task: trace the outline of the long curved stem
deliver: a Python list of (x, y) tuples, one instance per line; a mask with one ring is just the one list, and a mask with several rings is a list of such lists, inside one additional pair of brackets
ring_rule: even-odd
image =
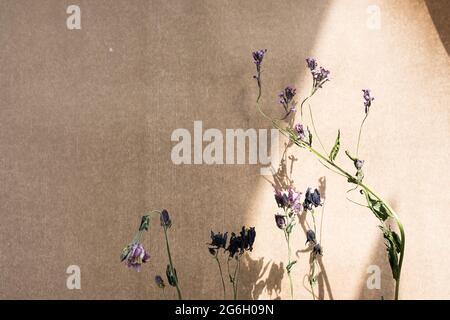
[[(292, 265), (291, 264), (291, 253), (290, 238), (289, 234), (284, 229), (285, 237), (287, 242), (288, 250), (288, 266)], [(293, 300), (294, 299), (293, 290), (293, 282), (290, 269), (287, 270), (290, 284), (291, 299)]]
[(358, 158), (360, 142), (361, 135), (363, 126), (368, 116), (368, 112), (367, 112), (360, 126), (358, 137), (357, 143), (356, 154), (356, 158)]
[(312, 111), (310, 104), (308, 104), (309, 111), (310, 115), (311, 123), (316, 137), (324, 152), (327, 153), (327, 152), (318, 134), (314, 121)]
[(166, 246), (171, 272), (175, 279), (175, 286), (177, 291), (178, 299), (181, 300), (182, 300), (181, 290), (180, 290), (178, 281), (178, 277), (175, 273), (172, 260), (167, 233), (167, 227), (165, 226), (163, 227), (165, 236)]

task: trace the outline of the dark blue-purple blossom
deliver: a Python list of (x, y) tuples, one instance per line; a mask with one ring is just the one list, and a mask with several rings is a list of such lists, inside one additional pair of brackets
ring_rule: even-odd
[(172, 223), (168, 212), (166, 209), (163, 209), (160, 215), (160, 219), (161, 225), (162, 226), (166, 228), (170, 228)]
[(232, 232), (227, 249), (225, 250), (229, 252), (230, 259), (232, 258), (237, 254), (243, 254), (247, 250), (252, 251), (254, 242), (256, 237), (256, 232), (254, 227), (247, 228), (243, 226), (241, 231), (238, 235)]
[(284, 215), (279, 214), (275, 214), (275, 221), (278, 228), (283, 230), (286, 229), (286, 219)]
[(307, 66), (310, 70), (313, 78), (313, 84), (314, 90), (321, 88), (323, 84), (327, 81), (329, 81), (329, 77), (330, 71), (322, 67), (322, 66), (318, 68), (318, 64), (314, 58), (306, 58)]
[(247, 228), (243, 226), (241, 231), (240, 233), (241, 237), (243, 240), (243, 249), (246, 250), (252, 251), (253, 250), (253, 246), (256, 236), (256, 234), (255, 227), (253, 227)]
[(305, 243), (306, 244), (310, 243), (311, 244), (316, 244), (316, 236), (314, 231), (312, 230), (308, 230), (306, 233), (306, 237), (307, 239)]
[(317, 207), (321, 205), (320, 192), (316, 188), (313, 192), (311, 188), (308, 188), (306, 192), (305, 197), (303, 204), (303, 207), (307, 210), (311, 210), (314, 208), (312, 207)]
[(370, 105), (371, 107), (372, 102), (375, 98), (371, 96), (370, 91), (369, 89), (364, 89), (362, 90), (363, 94), (364, 103), (365, 111), (366, 115), (369, 111)]

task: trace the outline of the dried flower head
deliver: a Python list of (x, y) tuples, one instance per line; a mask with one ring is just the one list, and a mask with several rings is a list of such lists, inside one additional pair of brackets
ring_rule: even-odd
[(279, 96), (280, 100), (279, 101), (282, 105), (286, 112), (293, 111), (295, 111), (295, 103), (293, 99), (296, 94), (296, 88), (289, 86), (288, 86), (281, 92), (280, 92)]
[(125, 259), (128, 267), (132, 267), (135, 271), (140, 272), (142, 263), (146, 263), (150, 258), (150, 256), (145, 250), (142, 244), (140, 243), (135, 243), (130, 246), (129, 246), (127, 255)]
[(299, 213), (301, 210), (301, 203), (300, 199), (301, 197), (301, 193), (296, 192), (294, 188), (290, 186), (288, 187), (287, 191), (284, 191), (277, 187), (278, 186), (273, 185), (275, 195), (274, 196), (277, 203), (278, 207), (282, 208), (286, 210), (290, 210), (294, 213)]
[(364, 104), (365, 109), (365, 113), (367, 114), (371, 105), (375, 98), (371, 96), (370, 91), (369, 89), (364, 89), (362, 90), (363, 94)]
[(318, 68), (318, 64), (314, 58), (307, 58), (306, 60), (307, 66), (310, 70), (313, 78), (313, 84), (314, 90), (321, 88), (323, 84), (327, 81), (329, 81), (329, 77), (330, 71), (322, 67)]
[(263, 60), (264, 56), (267, 51), (267, 49), (261, 49), (252, 53), (253, 59), (254, 59), (254, 63), (258, 66), (260, 66)]
[(364, 160), (356, 159), (355, 158), (354, 165), (357, 170), (361, 170), (364, 164)]
[(168, 211), (165, 209), (163, 209), (160, 215), (160, 219), (161, 225), (162, 226), (166, 228), (170, 228), (172, 224)]
[(316, 236), (314, 231), (312, 230), (308, 230), (306, 233), (307, 240), (306, 240), (305, 244), (316, 244)]
[(286, 227), (287, 225), (285, 216), (280, 214), (275, 214), (275, 220), (277, 227), (283, 230), (287, 228)]
[(302, 124), (299, 123), (294, 126), (294, 130), (297, 135), (298, 139), (303, 140), (305, 138), (306, 134), (304, 128)]
[(308, 188), (306, 192), (305, 197), (303, 204), (303, 207), (307, 210), (311, 210), (314, 208), (312, 207), (317, 207), (321, 205), (320, 193), (318, 189), (314, 189), (313, 193), (311, 188)]

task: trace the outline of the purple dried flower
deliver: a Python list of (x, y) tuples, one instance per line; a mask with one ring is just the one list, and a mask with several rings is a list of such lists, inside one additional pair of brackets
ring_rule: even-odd
[(126, 263), (128, 267), (132, 267), (135, 271), (139, 272), (141, 268), (141, 264), (146, 262), (150, 259), (150, 255), (146, 252), (142, 244), (140, 243), (136, 243), (130, 246), (128, 254), (126, 258)]
[(294, 130), (297, 135), (297, 137), (301, 140), (303, 140), (305, 137), (305, 132), (304, 128), (302, 124), (299, 123), (294, 126)]
[(313, 84), (314, 90), (321, 88), (323, 84), (327, 81), (329, 81), (329, 77), (330, 71), (322, 67), (318, 68), (317, 70), (318, 65), (315, 59), (313, 58), (306, 58), (307, 66), (310, 70), (313, 77)]
[(163, 209), (160, 215), (160, 219), (161, 225), (162, 226), (166, 228), (170, 228), (172, 224), (168, 211), (165, 209)]
[(371, 104), (374, 99), (375, 98), (370, 95), (370, 90), (368, 89), (363, 89), (363, 95), (365, 111), (366, 115), (369, 111), (369, 107), (370, 109)]
[(313, 189), (309, 188), (308, 188), (305, 195), (305, 201), (304, 199), (303, 207), (307, 210), (311, 210), (314, 208), (312, 207), (317, 207), (321, 205), (320, 193), (319, 193), (318, 189), (315, 189), (312, 193), (311, 190)]
[(357, 170), (361, 170), (364, 164), (364, 160), (356, 159), (355, 158), (354, 165)]
[(330, 71), (322, 67), (319, 68), (321, 69), (312, 71), (312, 74), (315, 81), (317, 87), (321, 88), (323, 83), (329, 80), (328, 75), (329, 77)]
[(165, 288), (165, 284), (163, 278), (159, 275), (155, 276), (155, 280), (154, 278), (156, 284), (159, 288), (163, 289)]
[(293, 211), (295, 213), (299, 213), (301, 209), (301, 204), (300, 199), (301, 193), (296, 192), (294, 188), (290, 186), (287, 191), (284, 191), (278, 188), (277, 186), (273, 185), (275, 195), (275, 199), (278, 205), (278, 207), (285, 209), (289, 209)]
[(312, 230), (308, 230), (306, 233), (307, 240), (306, 240), (305, 244), (312, 243), (312, 244), (316, 244), (316, 236), (314, 231)]
[(252, 54), (254, 61), (254, 63), (258, 66), (256, 67), (260, 66), (263, 60), (264, 56), (267, 51), (267, 49), (261, 49), (259, 50), (252, 53)]
[[(296, 88), (288, 86), (288, 87), (285, 88), (279, 95), (280, 100), (278, 101), (281, 103), (284, 108), (286, 112), (293, 111), (295, 111), (295, 103), (292, 101), (293, 99), (296, 94)], [(290, 108), (289, 109), (289, 104), (292, 102), (293, 106)]]
[(275, 216), (275, 220), (277, 227), (283, 230), (285, 229), (287, 225), (286, 224), (286, 220), (285, 216), (280, 214), (276, 214)]
[(317, 65), (316, 59), (308, 57), (310, 58), (306, 58), (307, 67), (312, 71), (316, 69)]

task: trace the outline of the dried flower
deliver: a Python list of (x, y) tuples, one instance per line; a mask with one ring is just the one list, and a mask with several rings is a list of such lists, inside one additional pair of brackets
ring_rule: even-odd
[(142, 244), (140, 243), (135, 243), (128, 248), (128, 253), (125, 259), (126, 259), (126, 263), (128, 267), (132, 267), (135, 271), (139, 272), (141, 269), (141, 264), (146, 262), (150, 259), (150, 255), (146, 252)]
[(215, 249), (224, 248), (226, 247), (227, 238), (228, 236), (228, 232), (226, 232), (223, 234), (219, 232), (216, 235), (212, 230), (211, 233), (211, 243), (209, 244), (211, 247)]
[(296, 192), (294, 188), (290, 186), (288, 188), (287, 192), (280, 189), (274, 185), (273, 186), (275, 195), (275, 199), (278, 205), (278, 207), (282, 208), (286, 210), (289, 209), (293, 211), (295, 213), (299, 213), (301, 209), (301, 203), (300, 201), (301, 193)]
[(365, 111), (366, 115), (369, 111), (369, 107), (370, 108), (372, 102), (375, 98), (370, 95), (370, 90), (368, 89), (363, 89), (363, 95)]
[(314, 90), (321, 88), (323, 84), (327, 81), (329, 81), (329, 77), (330, 71), (320, 66), (317, 70), (318, 65), (315, 59), (313, 58), (307, 58), (306, 60), (307, 66), (310, 70), (313, 77), (313, 84)]
[[(281, 103), (286, 112), (293, 111), (295, 111), (295, 104), (293, 101), (293, 99), (296, 94), (296, 89), (293, 87), (287, 86), (279, 95), (280, 101), (279, 99), (280, 105)], [(290, 105), (292, 101), (292, 107), (289, 107), (289, 103)]]
[(310, 58), (306, 58), (307, 67), (312, 71), (313, 71), (317, 68), (317, 64), (316, 59), (308, 57)]
[(160, 288), (163, 289), (165, 288), (165, 284), (164, 281), (160, 275), (156, 275), (154, 280), (155, 280), (156, 285)]
[(298, 139), (303, 140), (305, 137), (305, 132), (304, 128), (302, 124), (299, 123), (294, 126), (294, 130), (297, 135)]
[(277, 227), (283, 230), (285, 229), (287, 225), (286, 224), (286, 219), (284, 215), (279, 214), (275, 214), (275, 220)]
[(172, 224), (168, 211), (165, 209), (163, 209), (160, 215), (160, 218), (161, 226), (168, 228), (170, 228)]
[(364, 164), (364, 160), (356, 159), (355, 158), (354, 165), (357, 170), (361, 170)]
[(311, 210), (314, 208), (312, 207), (317, 207), (321, 205), (320, 193), (319, 193), (318, 189), (315, 189), (312, 193), (311, 190), (313, 189), (309, 188), (308, 188), (305, 195), (305, 201), (304, 199), (303, 207), (307, 210)]
[(322, 257), (323, 253), (322, 248), (320, 244), (318, 242), (313, 248), (313, 254), (316, 255), (321, 255)]
[(316, 236), (314, 231), (312, 230), (308, 230), (306, 233), (307, 240), (306, 240), (305, 244), (311, 243), (312, 244), (316, 244)]
[(254, 61), (254, 63), (258, 66), (256, 67), (260, 66), (263, 60), (264, 56), (267, 51), (267, 49), (261, 49), (259, 50), (252, 53), (252, 54)]

